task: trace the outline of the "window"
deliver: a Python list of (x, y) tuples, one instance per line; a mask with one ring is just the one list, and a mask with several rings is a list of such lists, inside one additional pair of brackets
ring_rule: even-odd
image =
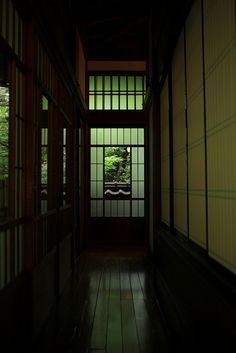
[(41, 181), (41, 213), (46, 213), (48, 209), (48, 102), (47, 98), (44, 96), (42, 98), (42, 109), (41, 130), (41, 142), (40, 146), (41, 150), (40, 151), (41, 169), (40, 173)]
[(8, 189), (9, 167), (9, 91), (8, 84), (5, 80), (1, 78), (0, 87), (0, 223), (6, 221), (8, 214)]
[(130, 76), (126, 75), (120, 76), (115, 76), (89, 75), (89, 110), (142, 110), (144, 102), (146, 91), (146, 79), (145, 75), (141, 75)]
[(145, 164), (144, 133), (144, 128), (100, 128), (96, 129), (91, 129), (90, 134), (91, 141), (90, 154), (90, 196), (91, 200), (90, 207), (90, 213), (91, 217), (144, 217), (145, 213), (144, 204), (145, 197), (144, 168)]

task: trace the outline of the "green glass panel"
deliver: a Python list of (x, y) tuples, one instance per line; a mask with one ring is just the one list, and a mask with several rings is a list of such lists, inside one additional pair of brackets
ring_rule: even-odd
[(67, 130), (65, 127), (63, 130), (63, 145), (66, 145), (67, 141)]
[(48, 182), (48, 147), (41, 147), (41, 184), (47, 184)]
[(123, 145), (124, 141), (124, 130), (121, 128), (119, 128), (118, 131), (118, 144)]
[(89, 91), (94, 91), (95, 89), (95, 80), (94, 76), (90, 76), (89, 79)]
[(120, 90), (121, 92), (125, 92), (127, 91), (127, 87), (126, 76), (121, 76), (120, 79)]
[(134, 76), (129, 76), (128, 79), (128, 91), (131, 92), (129, 91), (134, 91), (134, 87), (135, 87), (134, 83), (135, 79), (134, 81)]
[(89, 108), (90, 110), (94, 110), (95, 108), (95, 96), (93, 95), (89, 95)]
[(138, 167), (138, 179), (139, 181), (144, 180), (144, 164), (139, 164)]
[(132, 197), (134, 198), (138, 198), (138, 182), (134, 181), (132, 181)]
[(139, 147), (138, 150), (138, 163), (144, 163), (144, 147)]
[(138, 136), (137, 131), (138, 133), (137, 129), (133, 128), (131, 130), (131, 144), (136, 145), (137, 145), (138, 141)]
[(97, 148), (96, 147), (92, 147), (91, 150), (91, 163), (96, 163), (97, 161)]
[(130, 137), (130, 129), (129, 128), (125, 128), (124, 131), (124, 144), (129, 145), (131, 140)]
[(111, 91), (111, 77), (109, 76), (105, 76), (104, 81), (104, 90), (107, 91)]
[(103, 108), (103, 97), (102, 95), (98, 95), (94, 98), (96, 98), (96, 102), (95, 109), (98, 110), (102, 110)]
[(138, 91), (142, 92), (143, 90), (143, 77), (141, 76), (136, 76), (136, 91)]
[(142, 110), (143, 108), (143, 96), (141, 95), (136, 95), (136, 110)]
[(127, 108), (127, 96), (125, 95), (120, 95), (120, 110), (126, 110)]
[(97, 148), (97, 163), (103, 163), (103, 149), (104, 148), (101, 147)]
[(109, 95), (105, 95), (104, 98), (104, 109), (107, 110), (111, 110), (111, 96)]
[(144, 129), (143, 128), (139, 128), (138, 131), (138, 144), (140, 145), (144, 145)]
[(99, 198), (103, 198), (103, 183), (102, 181), (98, 181), (97, 184), (97, 193), (96, 197)]
[(136, 147), (132, 147), (132, 164), (136, 164), (138, 161), (138, 148)]
[(117, 141), (118, 135), (117, 137), (118, 133), (117, 135), (118, 130), (116, 128), (112, 128), (111, 131), (111, 143), (112, 145), (116, 145), (118, 140)]
[(139, 207), (138, 216), (140, 217), (144, 217), (145, 215), (144, 209), (144, 205), (145, 205), (143, 200), (139, 200), (141, 201), (138, 201)]
[(97, 144), (99, 145), (104, 144), (104, 129), (102, 128), (98, 128), (97, 131)]
[(117, 217), (118, 212), (117, 205), (118, 207), (117, 203), (117, 200), (113, 200), (111, 201), (112, 213), (112, 217)]
[(97, 183), (94, 181), (93, 180), (90, 184), (91, 199), (92, 198), (96, 198), (97, 194)]
[(124, 212), (125, 214), (124, 209), (124, 201), (122, 200), (118, 200), (118, 208), (117, 212), (119, 217), (124, 217)]
[(129, 95), (128, 98), (128, 110), (134, 110), (135, 108), (135, 96), (133, 95)]
[(138, 182), (138, 198), (144, 198), (144, 182), (142, 181), (143, 182)]
[(112, 98), (112, 109), (114, 110), (118, 110), (119, 108), (119, 96), (117, 95), (113, 95)]
[(44, 96), (42, 96), (42, 109), (43, 111), (47, 111), (48, 109), (48, 101), (46, 97)]
[(110, 144), (111, 138), (111, 129), (107, 128), (105, 128), (104, 131), (104, 140), (105, 138), (104, 143), (106, 144)]
[(137, 200), (133, 200), (132, 203), (132, 217), (138, 217), (138, 201)]
[(125, 207), (125, 215), (124, 213), (125, 217), (130, 217), (130, 201), (124, 201)]
[(105, 217), (110, 217), (111, 215), (111, 201), (107, 200), (105, 202)]
[(48, 129), (46, 128), (42, 128), (41, 131), (41, 145), (48, 145)]
[(96, 166), (98, 165), (94, 164), (91, 164), (91, 174), (90, 178), (92, 181), (96, 181), (97, 179), (97, 170)]
[(96, 145), (97, 143), (97, 129), (92, 128), (90, 131), (91, 137), (91, 143), (92, 145)]
[(98, 180), (102, 181), (103, 179), (103, 164), (98, 164), (97, 167), (97, 180)]
[(137, 181), (138, 179), (138, 165), (136, 164), (132, 164), (132, 181)]
[(115, 90), (117, 92), (119, 88), (118, 80), (118, 76), (112, 76), (112, 89), (113, 93)]
[(96, 79), (96, 89), (97, 93), (98, 91), (102, 91), (103, 89), (103, 76), (97, 76)]
[(97, 217), (103, 217), (103, 201), (99, 200), (95, 201), (97, 202)]

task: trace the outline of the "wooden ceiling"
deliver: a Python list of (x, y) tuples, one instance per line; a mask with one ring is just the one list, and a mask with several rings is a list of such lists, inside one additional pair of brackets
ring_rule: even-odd
[(148, 0), (143, 4), (133, 0), (112, 0), (109, 2), (106, 0), (85, 0), (82, 6), (80, 1), (76, 0), (71, 1), (74, 18), (77, 23), (80, 35), (83, 42), (88, 60), (146, 60), (148, 55), (148, 21), (149, 13)]

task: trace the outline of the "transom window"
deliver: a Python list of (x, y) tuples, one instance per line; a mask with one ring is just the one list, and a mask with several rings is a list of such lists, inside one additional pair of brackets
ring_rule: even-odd
[(145, 166), (144, 133), (144, 128), (100, 128), (96, 129), (92, 128), (90, 132), (90, 200), (90, 213), (91, 217), (144, 217), (145, 213), (144, 205), (145, 195), (145, 182), (144, 184)]
[(120, 76), (108, 75), (89, 75), (89, 110), (142, 110), (146, 93), (146, 75), (139, 75), (124, 75)]

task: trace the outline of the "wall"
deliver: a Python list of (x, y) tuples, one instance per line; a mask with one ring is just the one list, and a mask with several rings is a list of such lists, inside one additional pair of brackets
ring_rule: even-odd
[[(234, 95), (235, 89), (235, 56), (236, 52), (235, 31), (235, 2), (230, 0), (226, 2), (218, 1), (207, 1), (196, 0), (186, 20), (178, 39), (169, 72), (172, 78), (172, 96), (173, 104), (170, 108), (172, 113), (173, 133), (173, 151), (169, 150), (166, 131), (168, 119), (168, 108), (167, 79), (164, 84), (161, 91), (161, 118), (162, 190), (162, 222), (169, 227), (170, 205), (163, 191), (173, 187), (174, 227), (176, 231), (206, 250), (207, 254), (232, 272), (236, 274), (236, 240), (234, 236), (235, 222), (235, 181), (236, 165), (234, 155), (236, 141), (234, 127), (235, 123), (236, 103)], [(168, 178), (168, 168), (165, 162), (171, 152), (173, 153), (173, 186)]]

